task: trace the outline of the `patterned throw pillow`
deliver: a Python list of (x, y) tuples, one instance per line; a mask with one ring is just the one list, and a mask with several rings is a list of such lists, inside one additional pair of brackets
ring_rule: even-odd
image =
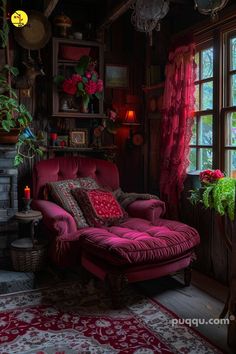
[(108, 226), (120, 223), (125, 219), (127, 215), (116, 200), (111, 192), (99, 189), (88, 190), (80, 188), (76, 188), (71, 191), (78, 203), (82, 210), (88, 224), (95, 227), (102, 226)]
[(90, 177), (86, 177), (82, 178), (58, 181), (52, 182), (47, 183), (46, 187), (53, 201), (59, 205), (73, 216), (76, 222), (78, 228), (81, 228), (89, 226), (84, 216), (82, 211), (77, 202), (71, 193), (71, 190), (77, 187), (80, 187), (86, 189), (92, 189), (99, 188), (99, 186), (95, 180)]

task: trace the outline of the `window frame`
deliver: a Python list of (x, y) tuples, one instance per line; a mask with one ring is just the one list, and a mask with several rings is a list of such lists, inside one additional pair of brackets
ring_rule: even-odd
[[(235, 22), (236, 18), (235, 14), (222, 18), (221, 20), (206, 27), (201, 26), (201, 28), (197, 26), (193, 28), (194, 38), (197, 50), (201, 48), (212, 41), (214, 53), (214, 64), (213, 103), (213, 164), (212, 168), (214, 169), (218, 168), (228, 173), (230, 171), (226, 171), (227, 165), (227, 151), (231, 150), (236, 151), (236, 146), (230, 146), (226, 145), (227, 139), (226, 135), (227, 131), (227, 114), (231, 112), (236, 112), (236, 106), (230, 106), (231, 78), (232, 74), (236, 74), (236, 70), (230, 70), (230, 40), (232, 37), (236, 37), (236, 26)], [(190, 143), (190, 148), (197, 147)], [(196, 113), (199, 115), (205, 111), (200, 111)]]
[[(211, 39), (204, 41), (196, 46), (196, 53), (199, 52), (199, 76), (197, 80), (195, 80), (195, 87), (199, 85), (199, 110), (194, 113), (194, 120), (196, 120), (196, 143), (194, 144), (190, 143), (190, 149), (196, 149), (196, 170), (200, 170), (201, 157), (200, 157), (202, 149), (208, 149), (206, 148), (212, 149), (212, 153), (214, 150), (214, 133), (213, 135), (214, 127), (214, 96), (215, 82), (214, 59), (213, 55), (213, 76), (209, 78), (201, 79), (202, 61), (202, 57), (201, 53), (205, 50), (212, 47), (214, 52), (213, 39)], [(204, 145), (199, 143), (200, 125), (201, 118), (208, 115), (212, 116), (212, 145)], [(211, 82), (213, 83), (213, 105), (212, 109), (202, 110), (202, 88), (204, 83)], [(213, 158), (212, 163), (213, 167), (214, 160)], [(188, 171), (191, 172), (193, 171)]]

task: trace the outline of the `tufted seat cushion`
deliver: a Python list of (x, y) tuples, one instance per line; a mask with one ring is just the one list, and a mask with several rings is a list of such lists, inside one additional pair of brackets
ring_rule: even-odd
[(161, 219), (158, 220), (155, 226), (146, 220), (135, 218), (130, 218), (118, 226), (113, 226), (105, 228), (90, 228), (84, 229), (81, 235), (82, 248), (88, 252), (107, 261), (111, 264), (118, 265), (125, 265), (130, 264), (134, 265), (141, 264), (149, 264), (168, 261), (168, 260), (177, 258), (187, 253), (199, 244), (199, 236), (196, 230), (185, 224), (179, 222)]

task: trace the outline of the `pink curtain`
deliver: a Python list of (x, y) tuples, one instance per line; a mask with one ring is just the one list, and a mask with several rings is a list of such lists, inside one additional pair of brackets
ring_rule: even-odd
[(195, 46), (192, 42), (191, 44), (183, 45), (173, 50), (169, 53), (169, 60), (166, 69), (166, 77), (163, 104), (162, 130), (161, 141), (161, 166), (160, 185), (161, 199), (167, 203), (168, 216), (174, 218), (178, 217), (180, 195), (183, 189), (183, 185), (186, 174), (186, 170), (189, 164), (189, 145), (191, 137), (191, 131), (193, 120), (194, 109), (195, 73), (196, 65), (194, 60)]

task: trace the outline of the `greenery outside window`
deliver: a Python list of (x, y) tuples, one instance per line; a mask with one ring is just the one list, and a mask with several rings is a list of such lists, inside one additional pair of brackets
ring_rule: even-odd
[(213, 58), (213, 47), (209, 45), (196, 51), (195, 59), (197, 66), (196, 79), (195, 84), (196, 88), (195, 93), (195, 115), (193, 128), (192, 132), (193, 132), (192, 138), (190, 144), (190, 162), (189, 171), (211, 169), (213, 164), (213, 95), (214, 81)]
[(224, 48), (226, 52), (227, 64), (227, 71), (225, 77), (225, 85), (226, 87), (224, 100), (225, 102), (223, 110), (224, 126), (224, 165), (227, 175), (231, 176), (236, 178), (236, 33), (230, 33), (225, 36), (226, 39)]

